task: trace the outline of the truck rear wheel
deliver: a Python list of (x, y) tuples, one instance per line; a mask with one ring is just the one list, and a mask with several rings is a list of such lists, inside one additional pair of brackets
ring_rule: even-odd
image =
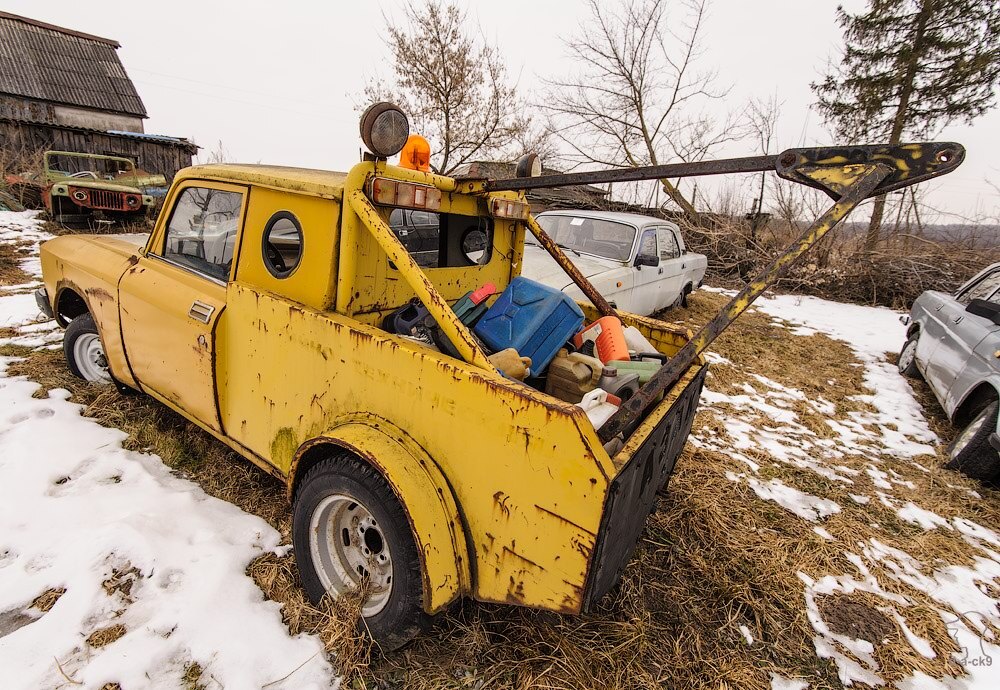
[(95, 322), (88, 312), (73, 319), (65, 330), (63, 348), (68, 367), (75, 376), (94, 383), (110, 383), (112, 380), (105, 353)]
[(303, 586), (311, 602), (318, 605), (325, 594), (335, 597), (365, 585), (370, 589), (362, 606), (363, 624), (374, 640), (387, 650), (397, 649), (417, 635), (429, 620), (422, 607), (422, 582), (420, 560), (405, 512), (388, 483), (374, 467), (343, 451), (320, 462), (308, 470), (296, 493), (293, 508), (293, 546)]
[(1000, 478), (1000, 454), (989, 444), (989, 437), (996, 427), (1000, 403), (994, 401), (981, 410), (959, 434), (948, 448), (949, 459), (946, 468), (955, 469), (972, 478), (982, 481), (994, 481)]

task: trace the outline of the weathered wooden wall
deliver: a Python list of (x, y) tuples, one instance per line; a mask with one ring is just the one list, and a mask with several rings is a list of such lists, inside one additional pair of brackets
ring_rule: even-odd
[(126, 157), (132, 159), (138, 168), (153, 174), (162, 174), (170, 181), (177, 171), (192, 164), (192, 157), (197, 150), (196, 146), (188, 142), (174, 141), (159, 141), (78, 128), (0, 118), (0, 148), (10, 153), (25, 153), (50, 149)]

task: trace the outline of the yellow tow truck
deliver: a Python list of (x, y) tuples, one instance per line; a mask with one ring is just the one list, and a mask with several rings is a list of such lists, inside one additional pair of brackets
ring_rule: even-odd
[[(513, 180), (456, 179), (387, 163), (409, 138), (408, 120), (396, 107), (378, 103), (362, 116), (361, 135), (370, 153), (347, 173), (267, 166), (205, 164), (178, 173), (151, 235), (58, 236), (41, 246), (44, 286), (37, 294), (40, 308), (66, 327), (64, 349), (69, 368), (79, 377), (145, 393), (167, 405), (284, 483), (293, 506), (293, 543), (304, 589), (314, 602), (365, 584), (369, 593), (362, 610), (367, 630), (388, 649), (404, 644), (434, 615), (463, 596), (573, 614), (592, 608), (617, 582), (690, 431), (706, 371), (701, 354), (710, 342), (795, 259), (864, 199), (954, 170), (965, 154), (957, 143), (791, 150), (776, 156), (540, 177), (536, 158), (525, 156)], [(698, 334), (661, 321), (614, 311), (534, 221), (524, 195), (528, 188), (763, 170), (824, 189), (837, 201), (798, 241)], [(582, 408), (499, 372), (482, 345), (451, 308), (464, 294), (490, 282), (501, 292), (520, 274), (525, 232), (532, 232), (593, 304), (580, 304), (588, 322), (610, 314), (635, 327), (668, 362), (598, 430)], [(391, 212), (402, 207), (436, 214), (441, 231), (434, 265), (420, 267), (388, 224)], [(450, 355), (384, 328), (385, 318), (416, 299), (455, 348)], [(481, 233), (468, 243), (470, 227)]]

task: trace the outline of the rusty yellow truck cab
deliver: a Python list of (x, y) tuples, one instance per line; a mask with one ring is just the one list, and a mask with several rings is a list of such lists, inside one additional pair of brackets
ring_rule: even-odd
[[(426, 618), (463, 596), (575, 614), (590, 608), (617, 583), (689, 434), (707, 368), (700, 353), (798, 258), (863, 200), (948, 173), (962, 163), (964, 148), (954, 143), (795, 149), (773, 156), (531, 178), (538, 160), (523, 157), (515, 180), (460, 180), (387, 164), (386, 159), (402, 150), (409, 128), (401, 111), (383, 102), (365, 112), (360, 131), (372, 155), (346, 173), (264, 166), (212, 165), (187, 168), (176, 177), (151, 235), (62, 236), (42, 244), (43, 287), (37, 294), (40, 307), (65, 327), (64, 352), (74, 374), (151, 394), (285, 483), (293, 506), (292, 540), (303, 586), (313, 602), (363, 585), (365, 627), (388, 648), (412, 638)], [(836, 202), (758, 278), (749, 282), (698, 334), (652, 319), (616, 313), (528, 213), (525, 188), (763, 170), (827, 191)], [(544, 393), (539, 382), (503, 376), (453, 308), (463, 296), (489, 283), (500, 293), (519, 276), (527, 228), (595, 306), (580, 305), (588, 322), (617, 316), (669, 360), (597, 429), (581, 407)], [(420, 266), (389, 225), (398, 208), (439, 213), (437, 244)], [(451, 353), (385, 326), (394, 313), (419, 302)]]
[[(49, 305), (64, 324), (86, 313), (94, 320), (113, 380), (155, 397), (287, 483), (291, 498), (311, 468), (344, 450), (379, 473), (403, 508), (419, 561), (421, 610), (434, 614), (462, 595), (576, 614), (595, 601), (613, 585), (631, 552), (652, 499), (632, 495), (661, 488), (686, 437), (703, 375), (699, 363), (611, 457), (582, 409), (500, 374), (459, 321), (438, 317), (465, 357), (456, 358), (380, 328), (384, 316), (416, 297), (441, 309), (488, 281), (502, 291), (519, 272), (525, 227), (523, 219), (491, 215), (492, 198), (524, 203), (521, 193), (462, 194), (456, 180), (369, 161), (344, 174), (288, 168), (229, 165), (194, 166), (177, 175), (154, 231), (142, 245), (136, 236), (103, 238), (63, 237), (46, 242), (41, 253)], [(419, 269), (386, 225), (392, 208), (371, 203), (374, 179), (410, 182), (441, 192), (440, 213), (477, 220), (488, 227), (489, 247), (477, 262), (444, 259), (439, 267)], [(690, 334), (657, 321), (622, 315), (666, 355), (676, 351)], [(617, 480), (645, 445), (648, 461), (630, 481)], [(661, 429), (664, 416), (682, 407), (673, 426)], [(660, 483), (643, 489), (653, 475)]]

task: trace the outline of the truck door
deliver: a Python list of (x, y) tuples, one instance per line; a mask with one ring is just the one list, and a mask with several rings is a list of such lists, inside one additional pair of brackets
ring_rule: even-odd
[(227, 284), (230, 278), (234, 250), (244, 214), (245, 189), (238, 186), (189, 180), (178, 188), (168, 202), (169, 216), (152, 237), (146, 252), (119, 282), (122, 332), (128, 362), (136, 379), (144, 390), (154, 394), (212, 429), (221, 430), (215, 384), (215, 352), (217, 333), (223, 325)]

